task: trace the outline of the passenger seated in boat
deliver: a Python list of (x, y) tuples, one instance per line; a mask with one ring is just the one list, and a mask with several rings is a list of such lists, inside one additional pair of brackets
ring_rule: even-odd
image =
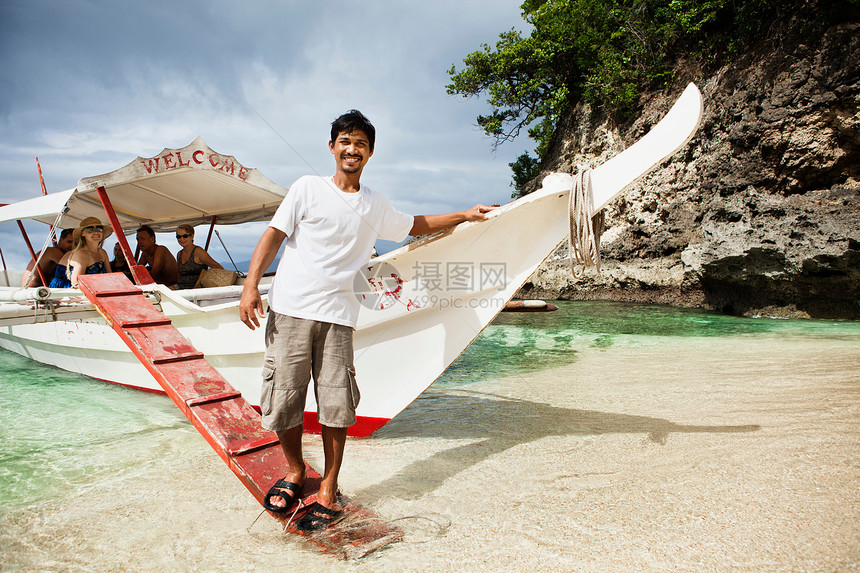
[(110, 266), (113, 272), (123, 272), (130, 281), (135, 282), (129, 266), (125, 258), (120, 244), (116, 243), (114, 246), (114, 259), (110, 261)]
[(221, 265), (210, 256), (206, 250), (194, 244), (194, 229), (190, 225), (184, 224), (178, 227), (176, 231), (176, 240), (182, 248), (176, 255), (179, 277), (176, 283), (176, 289), (189, 289), (194, 288), (202, 271), (210, 268), (223, 269)]
[(139, 257), (138, 263), (145, 266), (156, 283), (164, 284), (170, 286), (175, 284), (179, 276), (178, 266), (172, 254), (167, 247), (157, 244), (154, 230), (150, 226), (143, 225), (137, 231), (136, 236), (139, 249), (141, 253)]
[[(73, 229), (70, 228), (62, 231), (56, 246), (47, 247), (38, 259), (42, 274), (49, 283), (54, 275), (58, 263), (62, 257), (72, 249), (73, 245)], [(22, 279), (22, 287), (29, 288), (42, 286), (42, 281), (39, 273), (33, 271), (35, 261), (31, 260)]]
[(79, 276), (87, 274), (110, 273), (111, 269), (108, 255), (102, 247), (104, 239), (112, 234), (112, 227), (108, 225), (103, 225), (98, 218), (88, 217), (81, 222), (80, 226), (73, 230), (73, 247), (71, 251), (63, 256), (56, 266), (54, 276), (49, 285), (50, 288), (68, 288), (77, 286)]

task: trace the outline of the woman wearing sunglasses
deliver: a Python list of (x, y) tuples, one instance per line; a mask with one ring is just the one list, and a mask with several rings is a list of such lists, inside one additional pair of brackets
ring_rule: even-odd
[(57, 264), (54, 276), (49, 284), (49, 288), (63, 288), (76, 287), (80, 275), (87, 274), (110, 273), (111, 269), (107, 252), (102, 247), (103, 241), (113, 233), (112, 226), (102, 224), (98, 218), (87, 216), (73, 232), (73, 245), (72, 250), (64, 255)]
[(205, 249), (194, 245), (194, 229), (190, 225), (184, 224), (178, 227), (176, 231), (177, 241), (182, 248), (176, 255), (179, 271), (179, 278), (176, 284), (175, 289), (189, 289), (194, 288), (202, 271), (209, 268), (224, 269), (221, 265), (210, 256)]

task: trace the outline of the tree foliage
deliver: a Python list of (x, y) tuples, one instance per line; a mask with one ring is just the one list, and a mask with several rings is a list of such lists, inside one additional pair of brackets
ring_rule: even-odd
[(492, 112), (477, 117), (477, 123), (494, 141), (495, 146), (515, 138), (525, 129), (536, 142), (537, 160), (527, 161), (522, 156), (512, 164), (518, 189), (525, 172), (537, 172), (534, 162), (544, 160), (551, 137), (562, 114), (582, 100), (622, 121), (633, 110), (643, 90), (664, 85), (672, 80), (672, 65), (680, 56), (713, 62), (741, 48), (761, 31), (765, 25), (804, 8), (809, 11), (826, 8), (825, 12), (838, 15), (838, 5), (857, 5), (859, 0), (525, 0), (521, 6), (523, 18), (531, 27), (528, 37), (514, 29), (501, 33), (494, 47), (484, 43), (481, 49), (466, 56), (461, 70), (452, 65), (448, 72), (451, 80), (447, 92), (467, 97), (485, 93)]
[[(513, 162), (508, 164), (513, 173), (511, 186), (518, 191), (524, 188), (525, 184), (538, 175), (540, 170), (540, 160), (530, 156), (529, 152), (524, 152)], [(519, 196), (518, 192), (512, 196)]]

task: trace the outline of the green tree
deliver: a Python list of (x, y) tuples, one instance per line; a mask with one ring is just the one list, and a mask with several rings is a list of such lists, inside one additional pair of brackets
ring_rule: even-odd
[(512, 170), (513, 174), (511, 185), (515, 190), (511, 197), (515, 198), (522, 196), (526, 184), (540, 173), (540, 161), (536, 158), (532, 157), (528, 152), (524, 152), (513, 162), (508, 164)]
[[(858, 0), (526, 0), (521, 6), (523, 18), (532, 27), (528, 37), (514, 29), (501, 33), (494, 47), (487, 44), (464, 58), (462, 70), (453, 65), (448, 71), (451, 81), (447, 87), (448, 93), (467, 97), (485, 94), (492, 109), (489, 114), (477, 116), (477, 124), (494, 139), (494, 147), (514, 139), (525, 129), (536, 144), (537, 162), (545, 160), (549, 143), (563, 114), (581, 100), (621, 122), (632, 112), (643, 90), (664, 85), (672, 80), (672, 65), (681, 56), (714, 63), (752, 39), (768, 24), (801, 11), (820, 19), (845, 17), (845, 7), (858, 7)], [(520, 156), (511, 166), (515, 174), (514, 186), (521, 187), (521, 177), (537, 171), (533, 164)]]

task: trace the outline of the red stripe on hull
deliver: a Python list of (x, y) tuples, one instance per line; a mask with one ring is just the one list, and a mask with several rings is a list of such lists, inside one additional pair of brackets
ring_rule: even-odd
[(121, 383), (99, 378), (93, 378), (98, 381), (101, 382), (133, 389), (138, 391), (142, 391), (157, 394), (166, 395), (166, 393), (163, 389), (159, 389), (149, 388), (128, 384)]
[[(353, 437), (367, 437), (390, 421), (390, 419), (358, 416), (355, 424), (348, 428), (347, 435)], [(321, 424), (317, 421), (317, 412), (305, 412), (303, 426), (306, 433), (318, 434), (321, 433)]]
[[(351, 437), (367, 437), (390, 421), (390, 418), (381, 418), (358, 416), (355, 424), (348, 429), (347, 435)], [(318, 421), (316, 412), (309, 411), (304, 413), (304, 420), (303, 425), (305, 433), (316, 434), (321, 434), (321, 426)], [(152, 393), (166, 395), (165, 390), (148, 388), (106, 380), (97, 378), (98, 381)], [(259, 414), (261, 408), (257, 405), (251, 405)]]

